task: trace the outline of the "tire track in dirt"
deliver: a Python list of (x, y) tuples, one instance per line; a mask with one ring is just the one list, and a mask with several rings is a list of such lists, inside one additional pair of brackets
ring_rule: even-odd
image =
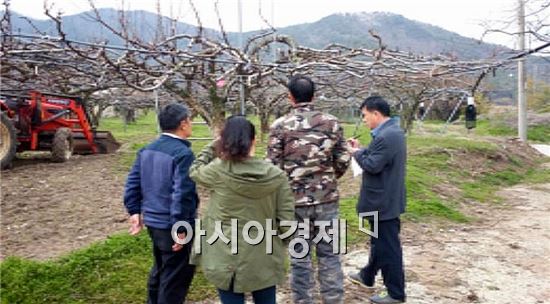
[(103, 155), (75, 156), (66, 163), (52, 163), (45, 159), (16, 160), (13, 169), (1, 172), (1, 229), (0, 240), (2, 244), (1, 259), (13, 255), (27, 258), (40, 259), (52, 258), (73, 250), (81, 248), (95, 241), (102, 240), (114, 233), (127, 228), (126, 215), (123, 208), (122, 199), (124, 177), (114, 173), (114, 168), (118, 163), (117, 154)]

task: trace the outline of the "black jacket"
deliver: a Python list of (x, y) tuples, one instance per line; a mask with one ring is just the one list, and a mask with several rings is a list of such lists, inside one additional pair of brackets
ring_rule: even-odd
[(380, 127), (377, 135), (373, 139), (369, 146), (354, 153), (354, 157), (363, 170), (361, 191), (357, 207), (358, 213), (367, 212), (378, 211), (379, 220), (387, 220), (398, 218), (401, 214), (405, 212), (406, 204), (405, 176), (406, 168), (406, 143), (404, 133), (395, 120), (391, 119)]

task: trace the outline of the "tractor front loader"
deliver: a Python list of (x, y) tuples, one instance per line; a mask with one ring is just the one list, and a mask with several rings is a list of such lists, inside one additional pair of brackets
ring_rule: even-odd
[(51, 151), (51, 159), (55, 162), (66, 162), (73, 154), (112, 153), (120, 147), (110, 132), (102, 131), (97, 131), (90, 125), (88, 116), (82, 100), (77, 97), (31, 91), (27, 94), (15, 94), (11, 91), (0, 91), (0, 164), (2, 169), (10, 166), (16, 152), (31, 151)]

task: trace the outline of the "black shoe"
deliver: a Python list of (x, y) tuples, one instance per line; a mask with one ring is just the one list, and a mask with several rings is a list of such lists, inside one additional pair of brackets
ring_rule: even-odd
[(357, 284), (369, 289), (373, 290), (375, 289), (374, 284), (370, 285), (369, 285), (365, 282), (364, 282), (359, 273), (351, 273), (353, 274), (349, 274), (348, 277), (353, 283)]

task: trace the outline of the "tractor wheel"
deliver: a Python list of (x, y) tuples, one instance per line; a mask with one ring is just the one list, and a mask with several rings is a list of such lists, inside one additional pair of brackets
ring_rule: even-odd
[(16, 137), (16, 131), (12, 122), (5, 113), (0, 113), (0, 166), (2, 170), (10, 166), (13, 159), (16, 153), (16, 144), (17, 146)]
[(66, 128), (59, 128), (56, 132), (52, 144), (52, 161), (61, 163), (69, 160), (72, 155), (73, 151), (73, 142), (72, 133), (70, 129)]

